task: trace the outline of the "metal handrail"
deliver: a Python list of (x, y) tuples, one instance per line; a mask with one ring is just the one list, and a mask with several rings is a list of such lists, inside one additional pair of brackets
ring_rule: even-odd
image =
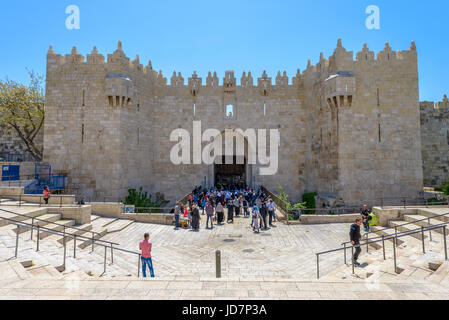
[[(19, 216), (27, 218), (32, 220), (32, 225), (34, 225), (33, 220), (45, 222), (48, 224), (64, 227), (64, 229), (71, 229), (81, 231), (95, 235), (101, 236), (101, 233), (96, 232), (82, 229), (75, 227), (62, 225), (55, 222), (52, 222), (34, 217), (32, 217), (7, 210), (1, 209), (0, 210), (1, 211), (13, 214)], [(120, 245), (120, 244), (103, 240), (99, 239), (95, 241), (101, 241), (110, 244), (116, 245)], [(4, 219), (8, 219), (6, 218), (0, 217), (0, 218)], [(46, 229), (51, 230), (53, 229), (44, 228)], [(16, 220), (11, 220), (14, 221), (18, 221)], [(25, 223), (23, 222), (22, 222), (20, 223)], [(82, 237), (80, 236), (79, 236), (77, 237)], [(43, 228), (45, 227), (40, 227)]]
[[(398, 227), (402, 227), (408, 225), (415, 224), (418, 222), (427, 221), (425, 220), (430, 221), (430, 219), (432, 219), (443, 216), (449, 215), (449, 211), (448, 213), (437, 215), (431, 217), (427, 217), (423, 219), (416, 220), (412, 222), (404, 223), (406, 224), (402, 224)], [(394, 229), (398, 235), (405, 232), (401, 232), (397, 233), (397, 230), (398, 226), (394, 226), (396, 227), (388, 227), (371, 232), (368, 232), (364, 234), (365, 236), (368, 235), (379, 232), (387, 230), (391, 230)], [(350, 243), (352, 242), (350, 241), (346, 242), (344, 242), (340, 245), (342, 245)], [(381, 238), (383, 236), (378, 236), (371, 239)]]
[[(37, 238), (37, 251), (39, 251), (39, 239), (40, 241), (39, 233), (42, 231), (57, 235), (63, 236), (64, 254), (64, 260), (63, 266), (65, 270), (66, 252), (66, 237), (70, 237), (74, 239), (74, 258), (76, 258), (76, 241), (79, 237), (84, 242), (91, 243), (92, 245), (97, 244), (105, 248), (104, 261), (104, 273), (106, 273), (106, 263), (107, 249), (110, 248), (111, 252), (112, 264), (113, 262), (113, 250), (116, 250), (137, 255), (138, 255), (139, 259), (138, 264), (138, 277), (140, 277), (140, 263), (141, 253), (121, 248), (119, 248), (112, 246), (116, 243), (109, 243), (105, 241), (98, 239), (92, 239), (85, 237), (77, 235), (66, 234), (65, 232), (61, 232), (45, 228), (46, 227), (34, 226), (23, 222), (19, 222), (8, 218), (0, 217), (0, 219), (4, 220), (9, 221), (9, 225), (10, 224), (16, 225), (20, 230), (20, 226), (26, 228), (33, 230), (37, 230), (38, 233)], [(15, 259), (18, 255), (19, 233), (20, 231), (18, 230), (16, 237)], [(98, 242), (104, 242), (109, 244), (107, 245), (103, 244)]]
[[(388, 236), (387, 237), (383, 236), (382, 239), (378, 240), (355, 245), (348, 247), (340, 248), (316, 253), (317, 261), (317, 278), (319, 278), (319, 259), (320, 255), (336, 252), (344, 250), (344, 255), (345, 263), (346, 265), (346, 250), (351, 249), (353, 253), (354, 248), (360, 248), (365, 245), (368, 246), (372, 244), (382, 242), (383, 246), (383, 249), (385, 249), (384, 244), (386, 240), (390, 240), (394, 239), (393, 247), (394, 253), (395, 267), (395, 271), (397, 270), (396, 261), (396, 245), (397, 239), (402, 237), (409, 236), (420, 233), (422, 233), (422, 239), (423, 251), (425, 254), (424, 233), (426, 231), (430, 231), (436, 229), (443, 228), (444, 247), (445, 253), (445, 260), (448, 260), (447, 244), (446, 235), (446, 227), (449, 223), (449, 221), (441, 224), (424, 227), (416, 228), (420, 231), (415, 231), (416, 229), (401, 233)], [(352, 272), (354, 275), (354, 261), (352, 261)], [(384, 253), (384, 260), (385, 258), (385, 251)]]

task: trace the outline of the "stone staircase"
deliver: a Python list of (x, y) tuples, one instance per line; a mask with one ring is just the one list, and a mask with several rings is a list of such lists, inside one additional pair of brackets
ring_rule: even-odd
[[(366, 245), (362, 246), (362, 252), (359, 260), (361, 267), (355, 267), (355, 274), (352, 274), (351, 256), (350, 250), (348, 250), (348, 264), (340, 267), (320, 278), (324, 281), (334, 279), (363, 279), (372, 282), (380, 282), (402, 280), (406, 280), (414, 282), (424, 281), (431, 281), (438, 278), (442, 274), (447, 275), (448, 268), (444, 253), (444, 238), (442, 229), (438, 228), (431, 231), (424, 231), (424, 246), (425, 254), (423, 251), (423, 237), (422, 233), (413, 234), (398, 239), (398, 246), (396, 247), (397, 269), (394, 268), (394, 261), (393, 240), (385, 241), (385, 261), (383, 255), (382, 242), (371, 245), (367, 251)], [(435, 213), (424, 209), (420, 209), (418, 214), (407, 214), (403, 216), (403, 220), (390, 221), (390, 227), (397, 227), (398, 232), (416, 231), (423, 227), (429, 227), (429, 220), (420, 221), (423, 219), (430, 218), (430, 225), (437, 225), (449, 221), (449, 216), (442, 216), (434, 218)], [(395, 234), (395, 230), (391, 229), (385, 230), (381, 227), (373, 227), (374, 233), (370, 234), (371, 237), (380, 236), (390, 236)], [(446, 235), (446, 241), (449, 234), (449, 230)]]
[[(79, 225), (72, 219), (64, 219), (61, 213), (54, 213), (54, 207), (49, 214), (47, 208), (22, 201), (19, 207), (19, 201), (1, 198), (0, 207), (7, 211), (0, 210), (0, 216), (15, 221), (42, 227), (39, 233), (39, 242), (40, 251), (36, 253), (37, 241), (37, 230), (33, 230), (33, 237), (31, 241), (31, 229), (17, 226), (6, 220), (0, 219), (0, 262), (12, 261), (11, 259), (14, 255), (16, 237), (19, 233), (19, 245), (18, 260), (23, 259), (30, 261), (37, 267), (29, 267), (29, 270), (46, 270), (47, 274), (57, 274), (46, 269), (60, 270), (65, 274), (76, 272), (93, 275), (114, 276), (128, 276), (132, 274), (137, 275), (137, 259), (132, 259), (133, 263), (129, 263), (129, 255), (125, 260), (114, 253), (114, 264), (110, 264), (111, 251), (108, 247), (107, 258), (107, 273), (104, 275), (104, 247), (96, 245), (92, 253), (92, 243), (83, 241), (82, 237), (99, 240), (108, 234), (117, 233), (130, 226), (134, 221), (108, 218), (92, 215), (91, 222)], [(65, 239), (67, 250), (66, 268), (62, 269), (64, 236), (51, 233), (51, 231), (60, 232), (65, 231), (67, 235)], [(76, 244), (77, 246), (76, 259), (73, 258), (73, 235), (78, 236)], [(41, 271), (33, 271), (37, 273)]]

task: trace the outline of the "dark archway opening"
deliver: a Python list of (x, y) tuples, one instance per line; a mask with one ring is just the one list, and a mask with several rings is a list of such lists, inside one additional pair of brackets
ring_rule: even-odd
[(245, 164), (237, 164), (237, 158), (235, 155), (233, 159), (233, 164), (226, 164), (224, 155), (221, 164), (214, 164), (215, 183), (216, 187), (220, 188), (225, 187), (223, 188), (229, 187), (244, 188), (247, 184), (246, 178), (247, 174), (246, 175), (247, 161), (245, 157)]

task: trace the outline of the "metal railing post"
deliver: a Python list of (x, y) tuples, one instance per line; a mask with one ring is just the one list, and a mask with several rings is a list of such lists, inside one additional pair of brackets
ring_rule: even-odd
[(354, 258), (354, 246), (351, 247), (352, 251), (352, 259), (351, 257), (352, 265), (352, 274), (355, 274)]
[(397, 267), (396, 252), (396, 246), (397, 245), (393, 244), (393, 248), (394, 260), (394, 265), (395, 273), (397, 273)]
[(383, 234), (382, 237), (382, 242), (383, 252), (383, 256), (384, 260), (386, 260), (385, 245), (385, 238), (384, 240), (385, 236)]
[(319, 262), (319, 254), (316, 254), (317, 260), (317, 279), (321, 278), (320, 277)]
[(395, 226), (395, 232), (394, 245), (397, 246), (398, 246), (398, 240), (397, 242), (398, 233), (397, 226)]
[(422, 238), (422, 242), (423, 252), (425, 255), (426, 251), (425, 253), (425, 248), (424, 233), (424, 227), (421, 227)]
[(448, 259), (447, 245), (446, 232), (446, 226), (443, 226), (443, 233), (444, 241), (445, 257), (446, 262)]
[(63, 243), (64, 247), (64, 252), (63, 265), (64, 271), (66, 268), (66, 248), (67, 250), (66, 244), (66, 240), (65, 233), (64, 231)]
[(347, 254), (346, 256), (347, 251), (346, 247), (346, 243), (344, 243), (344, 262), (346, 266), (347, 264)]
[(76, 258), (76, 241), (77, 237), (75, 233), (74, 238), (74, 258)]
[(221, 252), (222, 251), (218, 250), (216, 252), (216, 278), (221, 278)]
[(94, 233), (92, 231), (92, 251), (91, 252), (95, 251), (94, 250), (94, 239), (95, 241), (94, 237)]
[(367, 253), (369, 253), (369, 243), (368, 245), (369, 239), (369, 235), (370, 234), (366, 233), (366, 240), (367, 244), (366, 245)]
[(18, 225), (16, 237), (16, 240), (15, 255), (16, 260), (18, 256), (18, 250), (19, 240), (20, 226)]
[(108, 247), (104, 246), (105, 251), (104, 252), (104, 275), (106, 272), (106, 266), (107, 262), (106, 264), (107, 254), (107, 248)]
[(140, 274), (141, 260), (141, 256), (139, 253), (138, 258), (138, 278), (140, 278)]
[(114, 263), (113, 252), (113, 244), (112, 243), (110, 244), (111, 248), (111, 263), (113, 264)]
[(34, 218), (33, 216), (32, 221), (31, 234), (30, 239), (33, 240), (33, 236), (34, 226)]
[(61, 194), (59, 195), (60, 201), (60, 209), (62, 206), (62, 195)]
[(19, 207), (21, 207), (22, 198), (22, 194), (19, 194)]
[[(429, 228), (429, 232), (430, 241), (432, 241), (432, 233), (431, 228)], [(428, 219), (428, 225), (429, 227), (431, 226), (430, 221), (430, 216)]]
[(37, 228), (37, 250), (35, 251), (39, 252), (40, 236), (40, 225), (38, 225)]

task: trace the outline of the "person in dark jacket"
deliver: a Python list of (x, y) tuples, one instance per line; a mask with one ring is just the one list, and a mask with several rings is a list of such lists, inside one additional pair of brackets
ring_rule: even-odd
[(261, 220), (261, 224), (259, 225), (263, 226), (262, 230), (267, 230), (267, 221), (268, 209), (265, 203), (263, 203), (261, 208), (260, 209), (260, 213), (262, 218)]
[(194, 231), (199, 231), (200, 223), (200, 213), (198, 207), (196, 203), (193, 203), (192, 208), (193, 206), (192, 215), (192, 227)]
[[(362, 224), (362, 218), (357, 218), (354, 224), (351, 225), (350, 230), (350, 234), (349, 232), (351, 244), (354, 246), (356, 245), (360, 245), (361, 238), (360, 227)], [(359, 264), (357, 260), (361, 252), (361, 250), (360, 246), (355, 248), (355, 252), (353, 256), (352, 260), (355, 265), (360, 266), (360, 262)]]
[(233, 223), (234, 217), (233, 219), (234, 209), (233, 199), (232, 198), (228, 200), (227, 205), (228, 212), (227, 217), (227, 223)]

